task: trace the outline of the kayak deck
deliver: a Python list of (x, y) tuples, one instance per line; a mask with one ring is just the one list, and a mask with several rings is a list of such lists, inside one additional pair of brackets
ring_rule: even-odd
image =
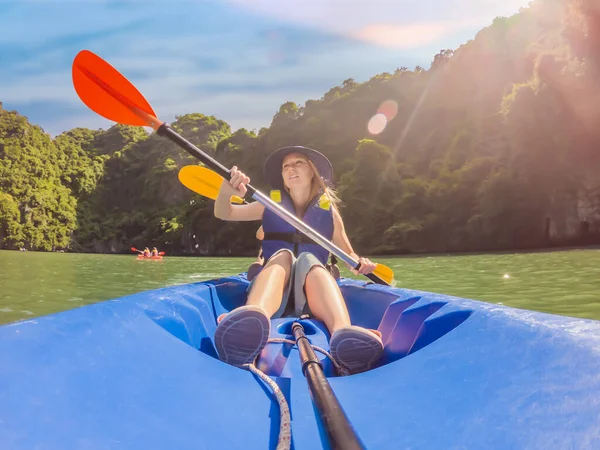
[[(243, 275), (145, 292), (0, 327), (0, 441), (3, 449), (56, 448), (66, 449), (275, 448), (279, 427), (279, 408), (269, 388), (248, 371), (224, 364), (216, 358), (213, 340), (218, 315), (245, 303), (248, 282)], [(600, 322), (526, 311), (438, 294), (391, 288), (342, 278), (340, 284), (353, 324), (381, 330), (386, 349), (378, 367), (368, 372), (347, 377), (336, 377), (329, 359), (317, 352), (333, 389), (365, 448), (600, 448), (597, 419), (600, 408)], [(287, 344), (269, 343), (263, 351), (257, 367), (274, 378), (286, 396), (291, 410), (293, 449), (315, 449), (325, 445), (301, 368), (297, 349)], [(321, 322), (306, 319), (302, 323), (312, 344), (328, 350), (329, 333)], [(291, 338), (291, 318), (272, 320), (271, 337)]]

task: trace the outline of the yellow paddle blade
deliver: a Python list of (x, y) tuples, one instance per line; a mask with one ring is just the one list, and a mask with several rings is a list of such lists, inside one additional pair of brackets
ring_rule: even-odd
[[(216, 200), (219, 191), (224, 178), (215, 172), (205, 167), (194, 165), (189, 165), (181, 168), (178, 174), (179, 181), (190, 190), (213, 200)], [(237, 196), (231, 196), (231, 202), (239, 204), (244, 203), (243, 199)]]
[(375, 269), (373, 273), (380, 278), (390, 285), (395, 285), (394, 274), (392, 270), (392, 269), (385, 265), (381, 264), (377, 264)]

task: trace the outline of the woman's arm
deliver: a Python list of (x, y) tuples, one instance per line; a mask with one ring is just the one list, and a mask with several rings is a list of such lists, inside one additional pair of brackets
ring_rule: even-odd
[(372, 273), (376, 266), (376, 264), (372, 262), (367, 258), (363, 258), (354, 252), (346, 233), (342, 218), (335, 206), (333, 209), (334, 227), (334, 231), (332, 241), (336, 246), (343, 250), (348, 254), (359, 262), (360, 262), (360, 267), (358, 271), (354, 270), (354, 268), (347, 264), (348, 268), (355, 274), (361, 273), (362, 274)]
[(243, 198), (247, 191), (246, 186), (251, 179), (234, 166), (231, 170), (231, 177), (230, 181), (224, 180), (221, 186), (214, 205), (214, 216), (222, 220), (231, 221), (246, 221), (261, 220), (264, 210), (264, 206), (258, 202), (254, 202), (246, 205), (231, 205), (231, 196), (236, 195)]

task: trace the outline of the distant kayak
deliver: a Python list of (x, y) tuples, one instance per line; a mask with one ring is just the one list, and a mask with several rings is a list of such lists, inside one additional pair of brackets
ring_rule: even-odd
[[(137, 259), (146, 259), (157, 260), (162, 259), (162, 256), (166, 253), (162, 251), (157, 253), (159, 254), (155, 256), (144, 256), (143, 252), (144, 253), (150, 253), (149, 248), (148, 250), (147, 246), (145, 251), (138, 250), (137, 248), (133, 247), (129, 248), (135, 252), (139, 252), (138, 256), (137, 254)], [(157, 252), (156, 248), (153, 250)]]

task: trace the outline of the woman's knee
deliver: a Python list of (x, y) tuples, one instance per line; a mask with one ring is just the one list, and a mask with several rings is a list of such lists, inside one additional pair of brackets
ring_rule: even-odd
[(340, 272), (338, 267), (334, 265), (326, 264), (321, 263), (312, 253), (304, 252), (299, 255), (298, 260), (298, 264), (303, 265), (310, 265), (309, 273), (316, 267), (321, 267), (335, 280), (340, 279)]
[(311, 271), (316, 267), (320, 267), (325, 268), (325, 265), (313, 254), (309, 252), (303, 252), (298, 256), (297, 261), (297, 265), (300, 267), (307, 267), (309, 268), (307, 272)]
[(260, 273), (263, 268), (262, 264), (259, 262), (253, 262), (249, 267), (247, 271), (247, 281), (251, 281)]
[[(285, 249), (271, 256), (261, 271), (261, 273), (265, 272), (265, 269), (272, 268), (280, 268), (275, 271), (283, 270), (285, 274), (286, 278), (290, 275), (293, 263), (293, 253)], [(272, 273), (272, 270), (267, 271)]]
[(313, 254), (309, 252), (302, 252), (297, 256), (298, 261), (315, 261), (317, 260), (314, 254)]
[(320, 278), (332, 278), (330, 273), (324, 266), (319, 264), (314, 264), (308, 271), (306, 277), (306, 281), (310, 283), (311, 281), (316, 280)]
[(281, 265), (287, 267), (291, 267), (293, 260), (293, 254), (290, 250), (286, 249), (282, 249), (275, 254), (271, 256), (271, 257), (265, 266), (276, 264)]

